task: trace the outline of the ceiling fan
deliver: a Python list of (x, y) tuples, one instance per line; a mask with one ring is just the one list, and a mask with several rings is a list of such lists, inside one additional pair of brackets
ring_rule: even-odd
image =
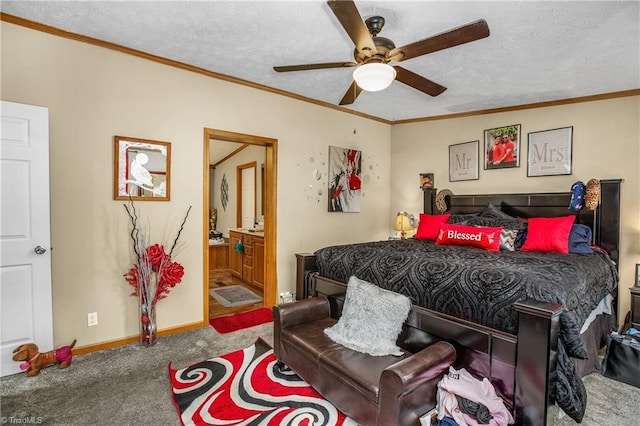
[[(445, 91), (445, 87), (398, 65), (390, 66), (388, 62), (399, 62), (484, 38), (489, 36), (489, 27), (485, 20), (481, 19), (425, 39), (398, 48), (390, 39), (378, 36), (385, 23), (384, 17), (374, 16), (363, 21), (353, 0), (331, 0), (327, 3), (355, 45), (354, 62), (337, 62), (273, 67), (276, 72), (284, 72), (331, 68), (358, 67), (354, 73), (354, 80), (339, 104), (346, 105), (354, 102), (363, 89), (373, 91), (386, 88), (394, 79), (434, 97)], [(367, 87), (366, 82), (357, 83), (361, 74), (369, 73), (386, 75), (386, 81), (377, 87)]]

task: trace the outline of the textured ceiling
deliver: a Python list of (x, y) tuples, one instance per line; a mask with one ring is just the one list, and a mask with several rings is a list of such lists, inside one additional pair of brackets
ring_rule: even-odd
[[(398, 82), (381, 92), (363, 92), (350, 109), (391, 121), (451, 114), (615, 92), (640, 88), (640, 1), (567, 1), (401, 1), (355, 1), (363, 19), (378, 14), (387, 20), (380, 35), (393, 40), (398, 47), (483, 18), (487, 21), (491, 34), (487, 38), (402, 62), (402, 66), (449, 88), (442, 95), (433, 98)], [(309, 98), (337, 105), (351, 83), (352, 68), (276, 73), (272, 66), (353, 60), (353, 44), (324, 0), (254, 1), (64, 1), (2, 1), (2, 12), (65, 30), (117, 44)]]

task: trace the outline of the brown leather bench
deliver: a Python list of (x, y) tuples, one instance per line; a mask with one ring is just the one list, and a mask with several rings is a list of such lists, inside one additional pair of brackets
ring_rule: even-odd
[[(295, 372), (341, 411), (362, 425), (419, 425), (419, 418), (436, 406), (437, 384), (454, 361), (456, 354), (452, 345), (443, 341), (438, 341), (413, 354), (403, 348), (403, 356), (374, 356), (354, 351), (334, 342), (324, 334), (324, 329), (335, 324), (338, 320), (331, 317), (330, 302), (322, 296), (273, 307), (274, 325), (274, 352), (277, 359)], [(402, 334), (398, 340), (398, 346), (403, 347)]]

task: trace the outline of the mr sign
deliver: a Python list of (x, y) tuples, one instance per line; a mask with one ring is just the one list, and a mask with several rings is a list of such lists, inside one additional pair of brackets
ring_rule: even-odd
[(479, 140), (462, 143), (449, 146), (449, 181), (452, 182), (456, 181), (473, 180), (479, 179), (478, 169), (479, 163), (478, 159), (479, 145)]

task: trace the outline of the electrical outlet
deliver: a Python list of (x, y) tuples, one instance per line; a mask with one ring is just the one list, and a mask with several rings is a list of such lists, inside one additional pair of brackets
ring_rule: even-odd
[(93, 313), (88, 313), (87, 320), (88, 325), (89, 327), (98, 325), (98, 316), (97, 312), (91, 312)]

